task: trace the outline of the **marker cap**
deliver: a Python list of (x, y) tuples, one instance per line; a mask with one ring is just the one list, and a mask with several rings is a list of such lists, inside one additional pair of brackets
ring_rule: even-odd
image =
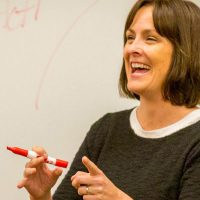
[(66, 168), (68, 166), (68, 162), (67, 161), (59, 160), (61, 159), (56, 159), (56, 164), (55, 165), (57, 166)]

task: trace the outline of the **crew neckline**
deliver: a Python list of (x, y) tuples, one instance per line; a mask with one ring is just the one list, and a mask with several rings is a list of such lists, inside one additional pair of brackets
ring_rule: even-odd
[(195, 110), (186, 115), (185, 117), (178, 121), (168, 126), (162, 128), (149, 131), (145, 131), (141, 126), (137, 118), (136, 112), (137, 108), (136, 106), (132, 111), (129, 118), (131, 127), (134, 131), (136, 135), (140, 136), (140, 137), (153, 139), (162, 138), (170, 135), (178, 131), (199, 121), (200, 119), (200, 109)]

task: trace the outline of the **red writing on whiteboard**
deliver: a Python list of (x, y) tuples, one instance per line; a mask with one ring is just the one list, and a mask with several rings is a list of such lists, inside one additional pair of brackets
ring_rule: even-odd
[(3, 22), (3, 28), (8, 29), (6, 30), (12, 31), (21, 28), (25, 27), (29, 18), (36, 21), (38, 18), (40, 7), (41, 0), (23, 0), (17, 1), (5, 0), (1, 0), (0, 17), (0, 18)]
[(93, 2), (82, 11), (75, 19), (71, 24), (65, 31), (64, 33), (58, 42), (56, 46), (52, 51), (52, 53), (46, 65), (40, 81), (39, 84), (37, 94), (36, 93), (35, 108), (37, 110), (39, 110), (39, 102), (42, 89), (44, 83), (50, 67), (53, 60), (56, 56), (63, 43), (67, 36), (74, 27), (81, 19), (87, 12), (89, 12), (92, 7), (96, 5), (96, 3), (100, 0), (96, 0)]

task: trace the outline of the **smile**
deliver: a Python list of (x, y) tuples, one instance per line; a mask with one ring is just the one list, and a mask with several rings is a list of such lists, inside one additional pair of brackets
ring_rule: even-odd
[(150, 66), (140, 63), (131, 63), (131, 65), (132, 73), (136, 73), (143, 74), (149, 71), (150, 70)]

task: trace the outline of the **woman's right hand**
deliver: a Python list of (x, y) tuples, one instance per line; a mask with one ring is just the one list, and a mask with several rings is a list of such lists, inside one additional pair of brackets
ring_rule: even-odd
[(36, 152), (41, 157), (31, 159), (25, 166), (24, 175), (23, 179), (19, 182), (17, 186), (18, 188), (22, 188), (24, 187), (29, 192), (31, 200), (50, 200), (51, 198), (51, 189), (54, 185), (59, 177), (62, 173), (62, 169), (58, 168), (51, 170), (46, 166), (45, 160), (47, 157), (47, 155), (45, 151), (42, 147), (33, 147), (32, 150)]

